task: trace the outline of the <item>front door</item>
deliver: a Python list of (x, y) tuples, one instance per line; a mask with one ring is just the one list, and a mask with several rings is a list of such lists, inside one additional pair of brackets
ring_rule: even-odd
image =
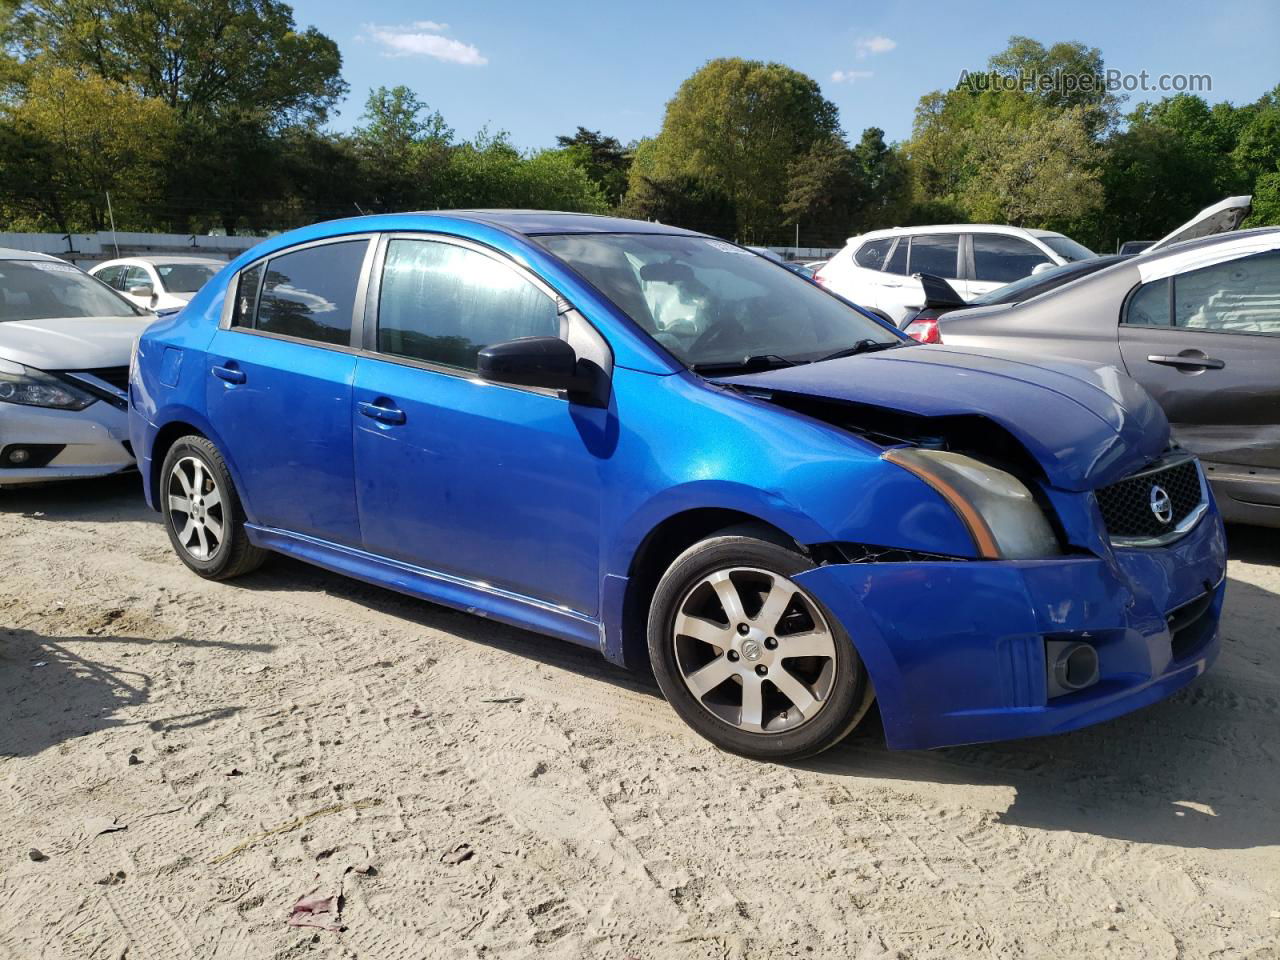
[[(1127, 371), (1150, 391), (1167, 413), (1177, 440), (1208, 463), (1280, 470), (1280, 251), (1240, 258), (1148, 282), (1130, 296), (1120, 329), (1120, 347)], [(1268, 502), (1280, 505), (1280, 484), (1260, 484), (1275, 489)]]
[(468, 243), (396, 236), (386, 242), (377, 298), (376, 325), (365, 345), (375, 352), (356, 361), (354, 442), (360, 522), (367, 551), (592, 615), (598, 609), (602, 452), (591, 445), (609, 411), (578, 407), (553, 392), (484, 383), (475, 377), (477, 351), (490, 344), (526, 336), (564, 336), (564, 319), (551, 292), (502, 257)]
[(224, 452), (236, 470), (248, 517), (256, 524), (353, 546), (360, 544), (352, 458), (351, 401), (356, 359), (351, 344), (354, 317), (361, 303), (361, 282), (371, 242), (367, 237), (299, 247), (247, 268), (240, 274), (235, 304), (228, 323), (217, 331), (207, 351), (206, 394), (209, 420), (225, 446)]

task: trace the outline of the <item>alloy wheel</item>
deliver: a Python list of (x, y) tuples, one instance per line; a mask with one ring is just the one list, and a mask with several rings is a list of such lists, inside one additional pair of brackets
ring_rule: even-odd
[(789, 578), (761, 569), (741, 567), (718, 570), (702, 578), (681, 599), (672, 627), (672, 639), (681, 678), (700, 705), (721, 720), (743, 731), (771, 734), (792, 730), (816, 717), (828, 703), (836, 674), (836, 647), (833, 632), (815, 602)]
[(221, 490), (208, 466), (196, 457), (183, 457), (175, 463), (170, 473), (167, 491), (170, 522), (182, 549), (196, 560), (206, 561), (213, 557), (224, 541), (226, 522), (225, 509)]

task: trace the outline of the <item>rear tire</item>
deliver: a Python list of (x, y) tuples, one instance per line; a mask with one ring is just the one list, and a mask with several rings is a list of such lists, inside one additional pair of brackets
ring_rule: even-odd
[(157, 497), (160, 502), (167, 533), (176, 553), (189, 568), (208, 580), (227, 580), (250, 572), (261, 566), (269, 552), (252, 545), (244, 528), (245, 516), (225, 461), (214, 444), (202, 436), (188, 435), (177, 440), (168, 451), (161, 469)]
[(727, 531), (697, 543), (678, 557), (660, 580), (652, 602), (648, 626), (648, 646), (654, 673), (662, 692), (675, 710), (696, 732), (727, 751), (763, 761), (791, 761), (809, 757), (835, 745), (855, 728), (871, 705), (873, 694), (869, 678), (848, 634), (828, 609), (791, 579), (815, 566), (805, 555), (780, 543)]

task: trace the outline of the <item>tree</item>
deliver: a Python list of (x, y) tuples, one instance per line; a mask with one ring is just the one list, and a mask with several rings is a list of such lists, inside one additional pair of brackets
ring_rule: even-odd
[(610, 206), (618, 207), (628, 188), (628, 174), (632, 161), (632, 155), (616, 138), (579, 126), (572, 136), (561, 135), (556, 137), (558, 145), (569, 152), (601, 190)]
[(110, 191), (117, 224), (150, 225), (163, 185), (162, 168), (176, 129), (176, 118), (164, 101), (141, 96), (127, 87), (66, 67), (42, 67), (30, 74), (26, 99), (7, 111), (4, 136), (7, 148), (0, 166), (0, 187), (10, 203), (38, 218), (47, 218), (65, 232), (80, 228), (99, 231), (108, 225), (106, 194)]
[(1014, 35), (1005, 50), (988, 58), (988, 69), (995, 73), (1019, 79), (1027, 93), (1040, 104), (1054, 111), (1083, 107), (1082, 119), (1091, 136), (1098, 137), (1118, 120), (1119, 98), (1104, 87), (1104, 62), (1100, 50), (1075, 41), (1056, 43), (1047, 48), (1041, 43), (1029, 37)]
[(474, 140), (456, 146), (449, 154), (448, 164), (441, 177), (440, 196), (442, 207), (498, 207), (556, 209), (579, 212), (604, 213), (608, 207), (598, 187), (567, 151), (546, 150), (523, 156), (511, 143), (504, 132), (493, 136), (483, 130)]
[(694, 181), (729, 198), (737, 214), (737, 234), (751, 238), (780, 228), (790, 163), (808, 152), (820, 140), (840, 135), (836, 106), (824, 98), (815, 80), (780, 64), (729, 58), (711, 61), (684, 81), (667, 107), (661, 129), (648, 150), (638, 152), (629, 177), (632, 190), (645, 189), (645, 185)]
[(361, 176), (367, 207), (383, 211), (400, 211), (433, 205), (434, 186), (448, 161), (447, 155), (454, 134), (439, 112), (434, 112), (406, 86), (378, 87), (370, 92), (360, 126), (354, 132), (353, 141), (361, 162)]
[(25, 0), (17, 16), (15, 44), (27, 58), (44, 57), (58, 64), (89, 69), (106, 80), (132, 87), (144, 97), (160, 99), (184, 116), (234, 108), (242, 113), (260, 111), (274, 130), (298, 123), (320, 123), (347, 88), (340, 75), (341, 57), (335, 42), (311, 27), (300, 31), (294, 21), (292, 8), (278, 0)]
[(959, 193), (966, 210), (974, 220), (1024, 226), (1057, 225), (1086, 217), (1100, 206), (1103, 195), (1096, 168), (1102, 151), (1090, 136), (1087, 108), (1071, 107), (1056, 113), (1045, 111), (1034, 118), (985, 124), (972, 131), (967, 155), (977, 174), (968, 179)]

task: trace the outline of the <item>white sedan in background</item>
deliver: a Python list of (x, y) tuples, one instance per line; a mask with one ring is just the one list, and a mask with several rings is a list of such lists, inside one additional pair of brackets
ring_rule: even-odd
[(156, 255), (116, 259), (94, 266), (89, 273), (119, 292), (136, 305), (155, 312), (165, 312), (181, 309), (207, 281), (225, 266), (225, 261), (210, 257)]
[(128, 440), (128, 370), (133, 343), (155, 318), (67, 262), (38, 253), (0, 249), (0, 486), (41, 481), (102, 476), (133, 468), (135, 462)]

